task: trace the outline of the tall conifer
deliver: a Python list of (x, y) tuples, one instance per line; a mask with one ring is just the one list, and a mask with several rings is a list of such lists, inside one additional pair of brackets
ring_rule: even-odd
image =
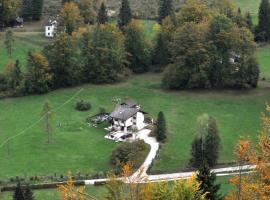
[(121, 28), (123, 28), (125, 26), (131, 21), (132, 17), (132, 13), (129, 2), (128, 0), (122, 0), (121, 6), (119, 14), (118, 26)]
[(159, 6), (159, 10), (158, 21), (161, 25), (163, 19), (164, 19), (168, 16), (174, 15), (173, 14), (174, 11), (173, 6), (173, 1), (171, 0), (160, 0)]
[(35, 20), (40, 20), (42, 15), (43, 5), (43, 0), (33, 0), (33, 4), (32, 5), (33, 8), (32, 11), (33, 9), (32, 14), (32, 19)]
[(256, 31), (256, 39), (260, 41), (268, 41), (270, 38), (270, 9), (269, 0), (262, 0), (260, 4), (259, 11), (259, 20), (258, 25)]
[(107, 9), (103, 1), (101, 5), (101, 6), (98, 12), (98, 18), (97, 20), (99, 24), (106, 24), (104, 23), (108, 22)]
[(221, 200), (222, 198), (219, 193), (218, 194), (220, 188), (220, 184), (215, 184), (216, 179), (216, 175), (213, 173), (211, 173), (210, 169), (206, 161), (204, 160), (202, 163), (202, 164), (199, 169), (199, 172), (197, 176), (197, 180), (200, 184), (200, 190), (204, 193), (206, 193), (206, 199), (209, 200)]

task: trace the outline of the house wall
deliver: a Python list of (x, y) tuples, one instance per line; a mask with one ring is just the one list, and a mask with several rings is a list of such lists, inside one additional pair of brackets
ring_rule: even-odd
[(126, 131), (127, 131), (127, 127), (128, 127), (132, 126), (132, 127), (137, 129), (140, 130), (143, 128), (144, 128), (144, 114), (141, 112), (137, 112), (137, 114), (135, 115), (123, 122), (122, 120), (114, 119), (113, 120), (113, 125), (118, 128), (120, 129), (122, 125), (123, 126), (126, 127), (125, 130)]
[(141, 112), (137, 112), (136, 121), (136, 125), (138, 130), (141, 130), (144, 126), (144, 114)]
[(45, 36), (48, 37), (54, 37), (55, 30), (55, 26), (53, 25), (51, 26), (46, 26), (45, 29)]

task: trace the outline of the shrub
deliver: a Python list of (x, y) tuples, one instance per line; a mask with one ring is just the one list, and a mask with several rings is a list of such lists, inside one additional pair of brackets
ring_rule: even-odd
[(83, 100), (81, 100), (77, 102), (76, 105), (76, 110), (81, 111), (87, 111), (91, 109), (91, 104), (90, 103)]
[(123, 143), (116, 147), (113, 151), (110, 158), (110, 162), (113, 168), (117, 174), (121, 173), (122, 170), (122, 166), (130, 162), (133, 164), (133, 168), (136, 169), (140, 167), (140, 166), (143, 162), (149, 151), (149, 146), (146, 144), (141, 140), (130, 143)]
[(100, 107), (99, 110), (100, 115), (101, 114), (105, 114), (106, 113), (106, 109), (104, 107)]

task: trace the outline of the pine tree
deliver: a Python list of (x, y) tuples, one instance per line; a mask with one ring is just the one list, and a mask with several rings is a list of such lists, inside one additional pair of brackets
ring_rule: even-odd
[(43, 5), (43, 0), (33, 0), (32, 5), (32, 19), (35, 20), (40, 20), (42, 15)]
[(24, 200), (34, 200), (34, 198), (33, 193), (29, 184), (27, 184), (24, 192)]
[(21, 185), (22, 184), (18, 183), (16, 188), (15, 189), (13, 197), (13, 200), (26, 200), (24, 197), (24, 193), (22, 187), (21, 189)]
[(202, 193), (206, 193), (206, 199), (209, 200), (221, 200), (222, 198), (219, 193), (220, 185), (221, 184), (215, 184), (216, 179), (216, 175), (213, 173), (211, 173), (210, 169), (206, 161), (204, 160), (202, 163), (202, 164), (199, 169), (199, 173), (197, 175), (197, 180), (200, 184), (200, 190)]
[(164, 142), (166, 139), (167, 138), (166, 133), (167, 132), (166, 127), (166, 122), (165, 117), (163, 113), (164, 112), (160, 112), (158, 113), (158, 117), (157, 119), (155, 133), (156, 137), (159, 142)]
[(10, 89), (15, 90), (20, 86), (22, 81), (23, 77), (21, 70), (21, 66), (19, 60), (16, 60), (15, 64), (10, 70), (8, 73), (8, 84)]
[(250, 12), (247, 12), (246, 17), (245, 15), (246, 20), (246, 24), (248, 28), (252, 31), (253, 31), (253, 25), (252, 18)]
[(270, 9), (269, 0), (262, 0), (259, 9), (259, 20), (258, 25), (256, 29), (256, 39), (259, 41), (266, 41), (270, 40)]
[(101, 5), (101, 6), (98, 12), (98, 18), (97, 20), (99, 24), (106, 24), (104, 23), (108, 22), (107, 9), (103, 1)]
[(159, 12), (158, 21), (161, 25), (163, 19), (164, 19), (168, 16), (172, 16), (174, 13), (173, 5), (173, 1), (171, 0), (160, 0), (159, 7)]
[(33, 0), (23, 0), (22, 7), (22, 16), (26, 22), (26, 20), (31, 20), (33, 15)]
[(119, 16), (118, 25), (121, 29), (122, 28), (125, 26), (131, 21), (132, 17), (132, 12), (130, 7), (129, 2), (128, 0), (122, 0)]

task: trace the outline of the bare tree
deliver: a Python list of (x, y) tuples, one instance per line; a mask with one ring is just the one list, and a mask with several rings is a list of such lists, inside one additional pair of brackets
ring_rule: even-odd
[(44, 129), (47, 134), (48, 138), (47, 142), (50, 144), (52, 140), (52, 135), (53, 131), (52, 124), (52, 113), (53, 115), (51, 107), (48, 101), (46, 101), (43, 107), (42, 115), (44, 119)]

